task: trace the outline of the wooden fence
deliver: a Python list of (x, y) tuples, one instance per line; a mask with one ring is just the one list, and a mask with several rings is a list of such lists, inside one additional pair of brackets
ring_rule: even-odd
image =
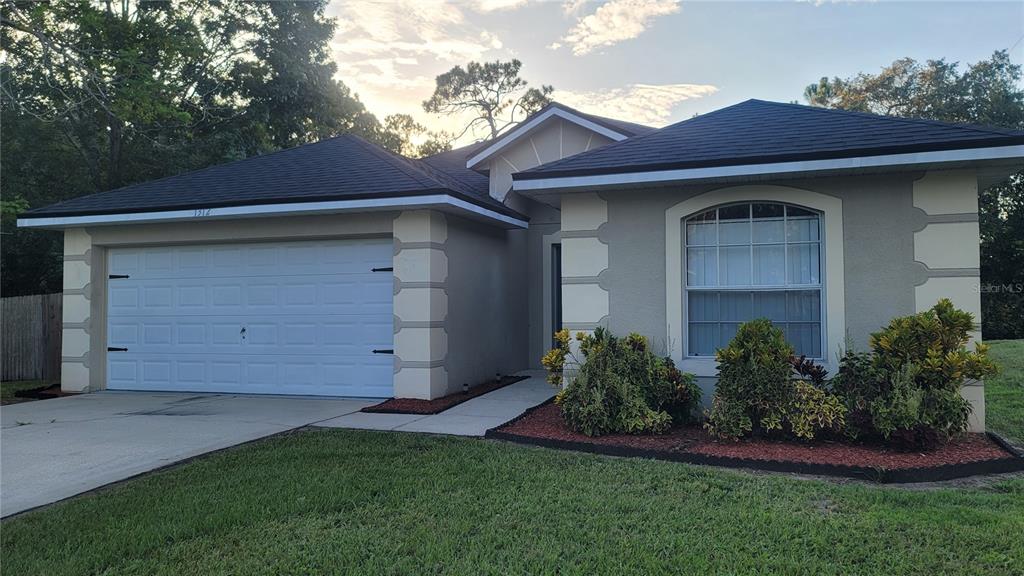
[(3, 381), (16, 380), (43, 380), (49, 382), (59, 382), (61, 363), (62, 301), (62, 293), (0, 298), (0, 363), (2, 367), (0, 377)]

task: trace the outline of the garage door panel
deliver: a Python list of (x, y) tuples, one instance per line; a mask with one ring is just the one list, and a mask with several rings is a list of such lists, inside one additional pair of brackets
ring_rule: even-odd
[(354, 359), (350, 361), (326, 356), (307, 358), (284, 356), (243, 355), (226, 359), (208, 355), (179, 354), (173, 357), (145, 354), (129, 360), (111, 360), (109, 364), (108, 383), (112, 389), (236, 393), (295, 394), (338, 396), (384, 397), (392, 395), (391, 380), (393, 373), (392, 357), (380, 355), (362, 361)]
[(357, 240), (240, 245), (185, 246), (161, 248), (118, 248), (116, 253), (112, 253), (109, 261), (110, 273), (150, 279), (172, 279), (185, 276), (195, 278), (231, 278), (251, 276), (313, 275), (324, 274), (351, 274), (366, 273), (376, 267), (389, 267), (392, 261), (393, 247), (391, 240), (365, 239)]
[(190, 315), (205, 316), (213, 314), (249, 315), (254, 314), (274, 315), (304, 313), (309, 314), (383, 314), (391, 312), (393, 285), (392, 275), (385, 273), (369, 273), (346, 275), (322, 275), (299, 278), (244, 277), (232, 279), (207, 279), (203, 281), (190, 278), (172, 279), (110, 279), (109, 284), (109, 311), (115, 315), (175, 316)]
[(110, 279), (108, 290), (108, 345), (129, 350), (108, 353), (108, 387), (116, 389), (171, 390), (241, 393), (302, 394), (357, 396), (388, 396), (392, 395), (393, 356), (372, 351), (393, 348), (392, 274), (369, 271), (373, 267), (390, 267), (393, 249), (390, 238), (244, 245), (185, 246), (109, 250), (109, 273), (130, 276)]

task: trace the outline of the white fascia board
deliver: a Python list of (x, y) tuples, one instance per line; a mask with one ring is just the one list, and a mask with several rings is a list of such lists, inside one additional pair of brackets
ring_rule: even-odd
[(567, 111), (554, 107), (531, 120), (516, 127), (508, 134), (493, 144), (489, 146), (468, 160), (466, 166), (471, 169), (514, 142), (537, 127), (550, 118), (558, 117), (616, 141), (624, 140), (628, 136)]
[(894, 166), (1024, 158), (1024, 145), (1007, 146), (885, 155), (823, 160), (753, 164), (716, 167), (666, 170), (617, 174), (572, 176), (513, 181), (513, 191), (541, 190), (555, 188), (560, 189), (614, 185), (640, 184), (731, 177), (871, 168)]
[(434, 195), (313, 202), (272, 204), (129, 213), (56, 217), (20, 218), (16, 221), (19, 227), (52, 228), (63, 228), (85, 226), (190, 221), (217, 220), (256, 217), (284, 216), (394, 209), (437, 208), (451, 208), (472, 213), (484, 218), (521, 228), (528, 228), (527, 222), (477, 205), (446, 194)]

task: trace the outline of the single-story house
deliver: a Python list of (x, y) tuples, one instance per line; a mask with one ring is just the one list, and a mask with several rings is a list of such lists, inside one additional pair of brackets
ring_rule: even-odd
[[(837, 353), (846, 346), (865, 348), (869, 334), (898, 316), (930, 308), (942, 296), (980, 317), (978, 192), (1024, 166), (1024, 132), (750, 100), (659, 129), (601, 117), (552, 103), (495, 139), (421, 159), (404, 158), (350, 135), (63, 202), (22, 214), (18, 225), (64, 230), (63, 384), (67, 392), (105, 389), (433, 398), (538, 364), (556, 328), (585, 331), (605, 324), (615, 333), (640, 332), (710, 389), (716, 372), (714, 354), (744, 320), (766, 316), (782, 327), (797, 351), (835, 368)], [(980, 384), (964, 391), (975, 407), (972, 428), (983, 428), (984, 392)]]

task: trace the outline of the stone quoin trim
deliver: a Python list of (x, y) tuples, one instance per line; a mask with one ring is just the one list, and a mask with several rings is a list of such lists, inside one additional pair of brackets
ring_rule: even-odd
[(449, 307), (447, 287), (448, 272), (447, 239), (447, 219), (443, 213), (427, 210), (403, 211), (394, 221), (394, 269), (395, 287), (393, 313), (395, 318), (394, 335), (394, 397), (432, 399), (448, 394), (448, 336), (446, 322)]

